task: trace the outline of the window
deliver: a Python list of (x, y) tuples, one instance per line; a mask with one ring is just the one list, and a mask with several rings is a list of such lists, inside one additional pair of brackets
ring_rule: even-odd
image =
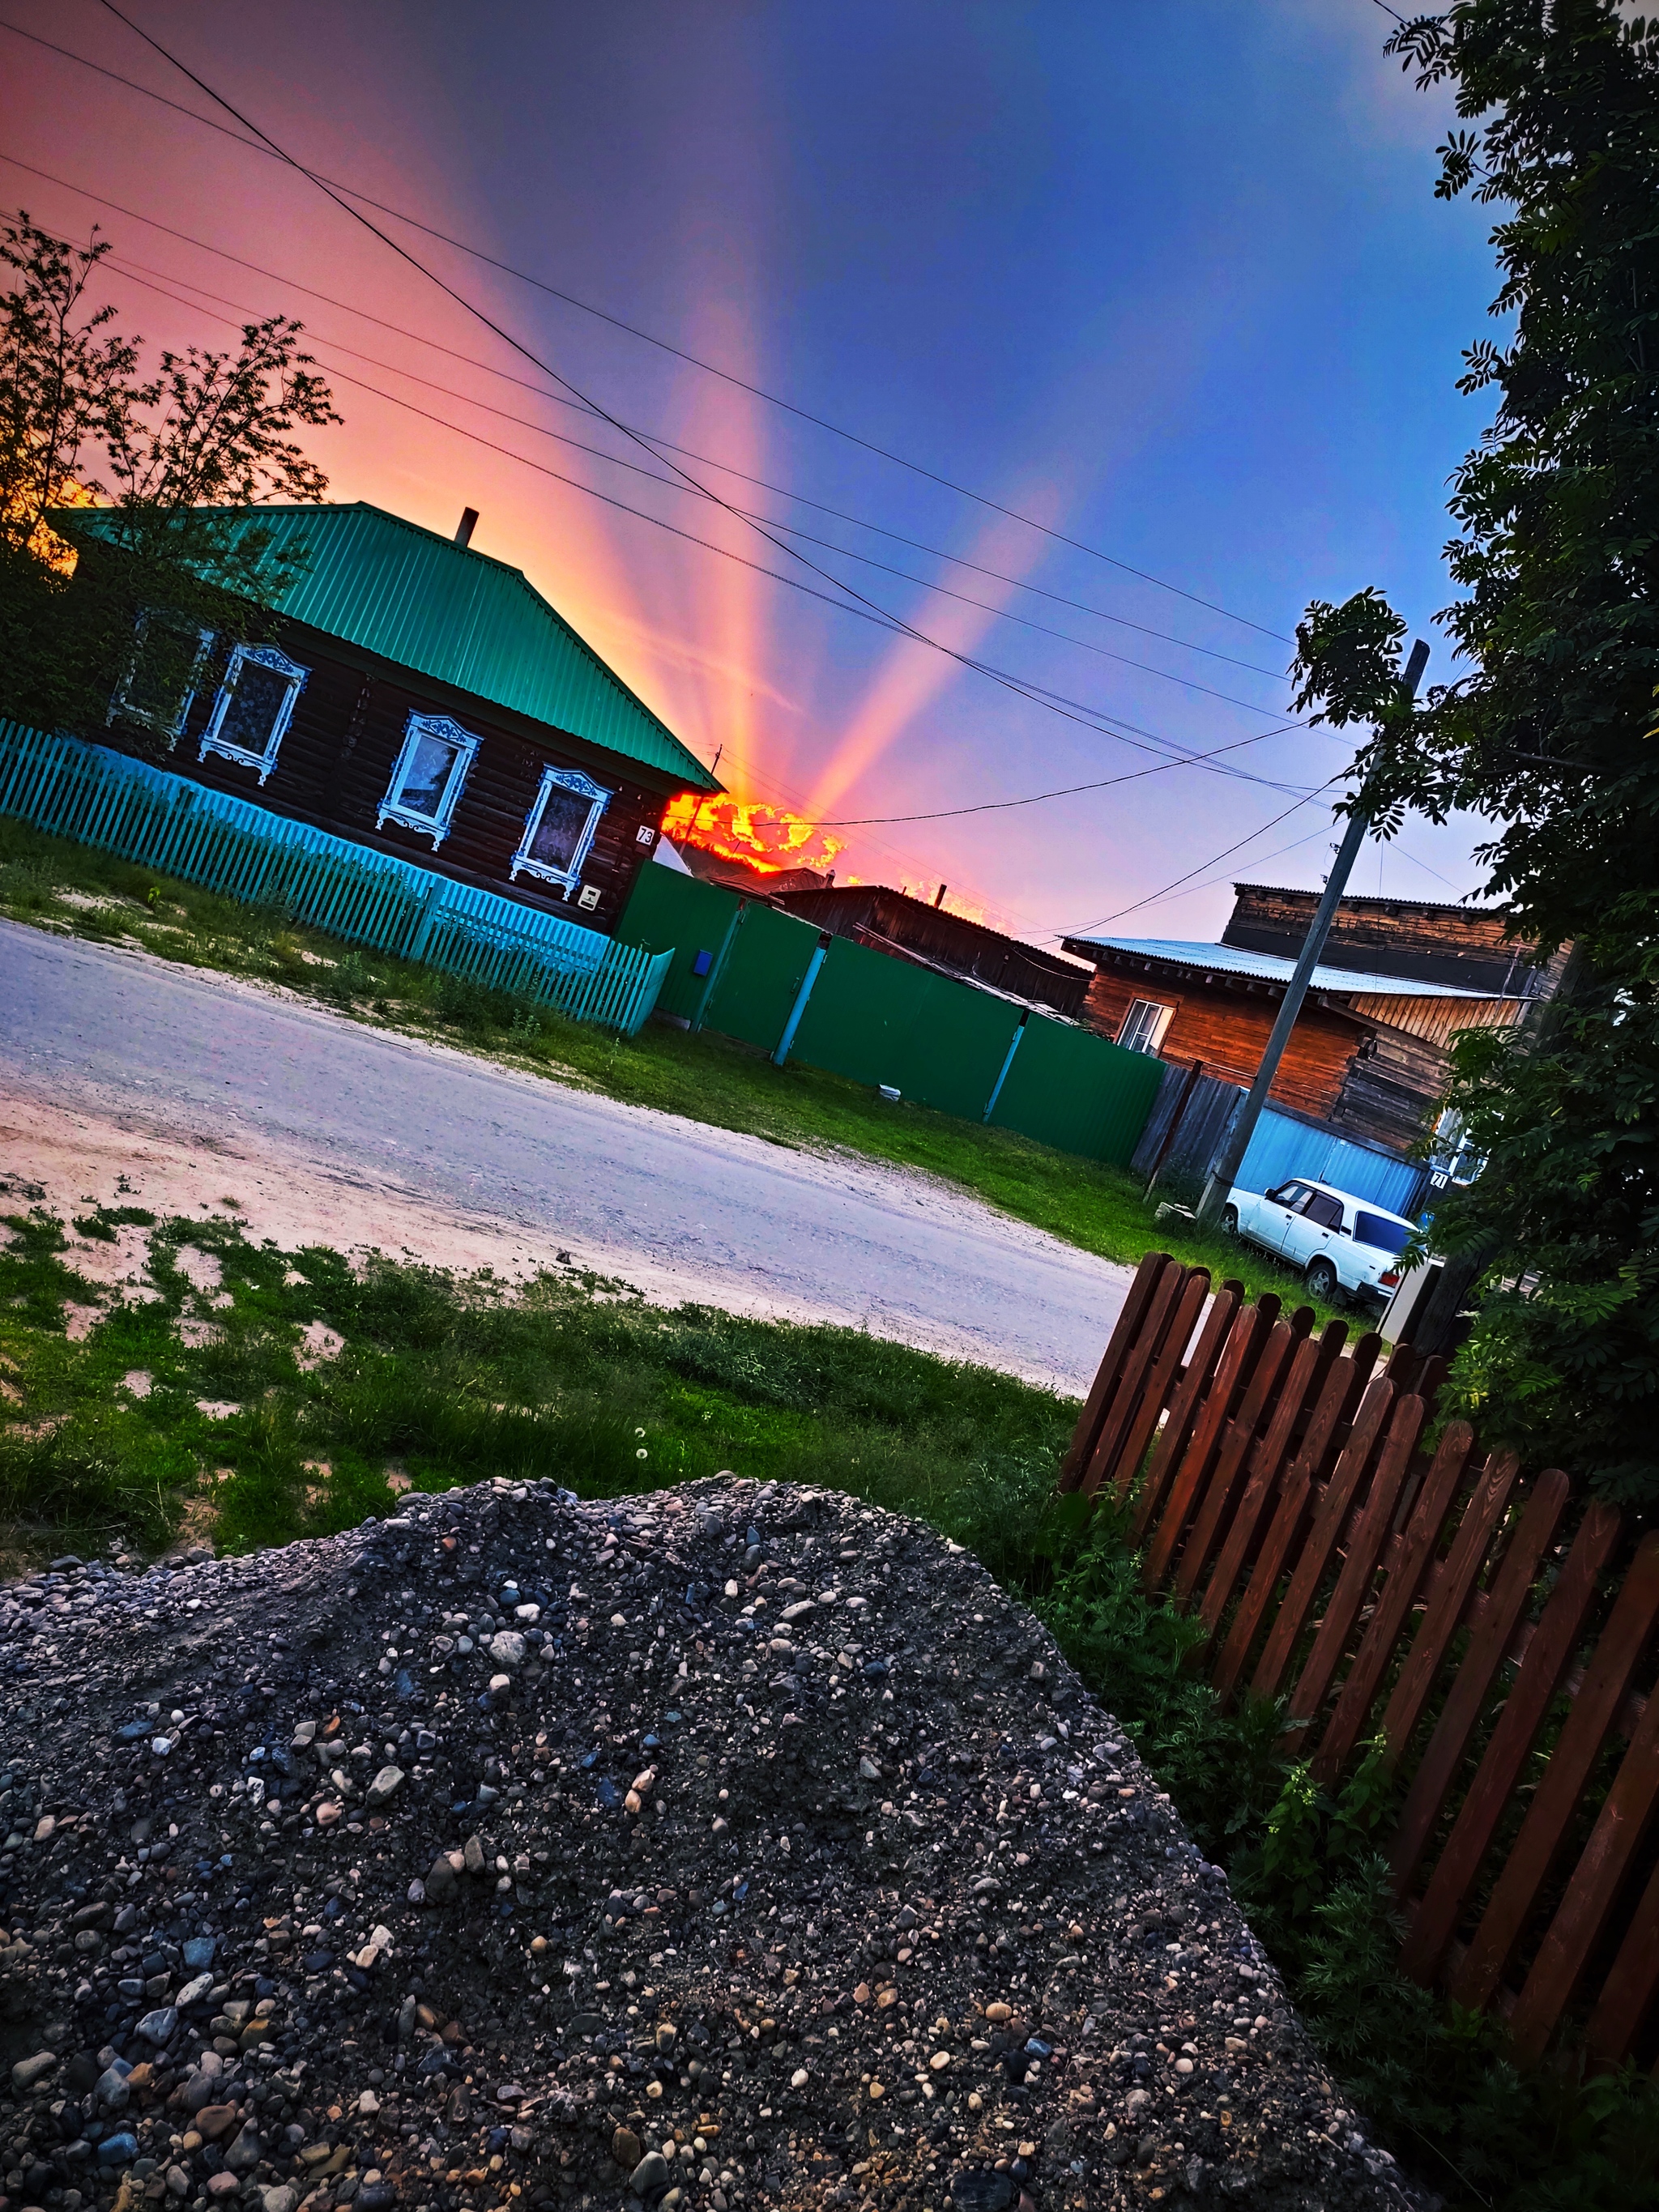
[(1342, 1206), (1340, 1200), (1332, 1194), (1316, 1190), (1310, 1196), (1305, 1205), (1301, 1210), (1305, 1218), (1319, 1227), (1326, 1229), (1340, 1229), (1342, 1218)]
[(1356, 1241), (1389, 1254), (1398, 1255), (1404, 1251), (1413, 1232), (1406, 1223), (1363, 1210), (1358, 1213), (1355, 1232)]
[(431, 836), (434, 851), (447, 836), (472, 760), (482, 741), (446, 716), (410, 714), (404, 740), (377, 817), (377, 829), (390, 821)]
[(1292, 1181), (1266, 1194), (1268, 1201), (1281, 1205), (1292, 1212), (1299, 1212), (1310, 1194), (1310, 1188), (1304, 1182)]
[(1117, 1042), (1128, 1050), (1155, 1055), (1174, 1012), (1173, 1006), (1138, 999), (1132, 1003), (1124, 1019)]
[(536, 799), (526, 819), (523, 835), (510, 868), (513, 880), (522, 872), (561, 887), (567, 899), (576, 885), (611, 793), (579, 770), (548, 767), (543, 770)]
[(257, 770), (260, 786), (271, 773), (296, 700), (309, 672), (274, 647), (240, 645), (234, 648), (200, 744), (199, 759), (214, 752)]
[(163, 613), (147, 611), (138, 616), (133, 653), (112, 699), (107, 719), (112, 722), (118, 717), (140, 722), (174, 742), (184, 728), (212, 638), (212, 632)]

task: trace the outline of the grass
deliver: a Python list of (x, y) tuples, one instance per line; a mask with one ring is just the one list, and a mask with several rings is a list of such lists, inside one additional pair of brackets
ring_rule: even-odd
[[(589, 1273), (557, 1271), (515, 1292), (489, 1274), (459, 1281), (435, 1270), (375, 1261), (357, 1270), (325, 1249), (289, 1254), (251, 1243), (232, 1218), (155, 1224), (143, 1237), (154, 1297), (107, 1304), (83, 1340), (69, 1340), (63, 1308), (100, 1304), (100, 1292), (75, 1273), (64, 1225), (14, 1188), (0, 1276), (0, 1513), (20, 1553), (128, 1540), (157, 1547), (183, 1527), (234, 1551), (339, 1529), (393, 1509), (398, 1485), (437, 1490), (489, 1474), (555, 1478), (589, 1496), (615, 1496), (738, 1468), (757, 1477), (829, 1481), (902, 1510), (970, 1516), (977, 1543), (991, 1547), (1006, 1500), (1041, 1498), (1075, 1412), (1064, 1400), (1000, 1376), (839, 1328), (781, 1327), (692, 1306), (667, 1313)], [(337, 1353), (313, 1358), (319, 1329), (344, 1340)]]
[(1239, 1276), (1253, 1296), (1268, 1289), (1304, 1303), (1301, 1280), (1240, 1242), (1157, 1222), (1139, 1178), (1006, 1132), (954, 1118), (907, 1102), (890, 1105), (860, 1085), (793, 1061), (780, 1071), (762, 1055), (707, 1032), (696, 1036), (653, 1023), (631, 1042), (409, 963), (361, 951), (270, 914), (157, 876), (152, 872), (0, 817), (0, 914), (92, 941), (132, 945), (174, 962), (286, 986), (354, 1018), (445, 1041), (555, 1080), (801, 1150), (837, 1149), (928, 1173), (1056, 1237), (1110, 1261), (1133, 1265), (1155, 1243), (1222, 1277)]
[(1400, 2157), (1463, 2212), (1635, 2212), (1659, 2203), (1659, 2094), (1647, 2076), (1516, 2070), (1496, 2024), (1452, 2013), (1395, 1970), (1399, 1931), (1376, 1846), (1394, 1809), (1393, 1784), (1368, 1759), (1332, 1797), (1277, 1750), (1280, 1717), (1270, 1707), (1227, 1714), (1187, 1662), (1193, 1625), (1145, 1593), (1121, 1526), (1052, 1492), (1075, 1404), (1023, 1382), (844, 1330), (768, 1323), (691, 1306), (665, 1312), (597, 1278), (569, 1270), (511, 1292), (496, 1279), (251, 1244), (233, 1218), (150, 1223), (131, 1208), (84, 1217), (80, 1233), (143, 1243), (154, 1297), (106, 1300), (84, 1337), (70, 1340), (64, 1305), (100, 1303), (74, 1268), (64, 1227), (21, 1189), (0, 1188), (9, 1241), (0, 1247), (0, 1533), (14, 1556), (158, 1547), (182, 1535), (234, 1550), (340, 1528), (393, 1508), (401, 1486), (435, 1491), (489, 1475), (550, 1476), (590, 1497), (615, 1496), (731, 1468), (748, 1475), (823, 1482), (927, 1520), (968, 1547), (1048, 1621), (1084, 1679), (1130, 1731), (1207, 1855), (1223, 1864), (1336, 2076)]

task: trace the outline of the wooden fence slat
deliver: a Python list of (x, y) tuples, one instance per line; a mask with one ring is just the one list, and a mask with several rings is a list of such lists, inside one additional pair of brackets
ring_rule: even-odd
[(1370, 1333), (1357, 1342), (1352, 1359), (1334, 1361), (1322, 1389), (1295, 1461), (1285, 1477), (1264, 1540), (1225, 1640), (1212, 1680), (1224, 1705), (1231, 1701), (1304, 1519), (1316, 1482), (1346, 1440), (1380, 1348), (1380, 1338)]
[(1493, 1531), (1499, 1525), (1519, 1468), (1516, 1455), (1508, 1452), (1492, 1455), (1486, 1462), (1430, 1595), (1424, 1617), (1398, 1675), (1380, 1729), (1386, 1764), (1396, 1765), (1412, 1739), (1449, 1644), (1461, 1620)]
[(1389, 1534), (1395, 1502), (1409, 1470), (1428, 1410), (1424, 1401), (1413, 1395), (1396, 1398), (1377, 1453), (1369, 1492), (1353, 1524), (1346, 1556), (1306, 1661), (1290, 1697), (1283, 1745), (1291, 1746), (1305, 1735), (1322, 1705), (1368, 1591), (1371, 1588)]
[(1058, 1486), (1063, 1492), (1075, 1489), (1091, 1455), (1122, 1365), (1134, 1343), (1144, 1315), (1164, 1270), (1176, 1263), (1168, 1253), (1149, 1252), (1143, 1257), (1126, 1297), (1060, 1467)]
[[(1178, 1464), (1230, 1340), (1243, 1303), (1243, 1283), (1224, 1282), (1212, 1304), (1197, 1347), (1172, 1398), (1170, 1410), (1133, 1509), (1133, 1527), (1136, 1540), (1139, 1540), (1161, 1498), (1170, 1474)], [(1126, 1468), (1120, 1468), (1117, 1489), (1120, 1500), (1127, 1497), (1133, 1474)]]
[(1526, 1979), (1508, 2023), (1514, 2047), (1523, 2064), (1538, 2061), (1571, 1996), (1659, 1796), (1659, 1695), (1650, 1698), (1564, 1896)]
[(1150, 1589), (1158, 1587), (1165, 1577), (1182, 1532), (1209, 1475), (1234, 1405), (1247, 1389), (1271, 1335), (1279, 1300), (1264, 1298), (1242, 1310), (1231, 1333), (1207, 1396), (1193, 1425), (1191, 1438), (1173, 1478), (1142, 1567), (1142, 1580)]
[(1467, 1423), (1455, 1421), (1447, 1428), (1419, 1495), (1398, 1553), (1312, 1764), (1314, 1779), (1328, 1787), (1354, 1747), (1387, 1668), (1395, 1653), (1455, 1496), (1464, 1480), (1474, 1448), (1474, 1433)]
[[(1369, 1333), (1344, 1359), (1341, 1324), (1312, 1340), (1307, 1310), (1285, 1318), (1271, 1294), (1247, 1306), (1236, 1280), (1211, 1294), (1206, 1273), (1150, 1253), (1132, 1285), (1063, 1462), (1060, 1488), (1130, 1500), (1144, 1582), (1197, 1613), (1209, 1650), (1232, 1611), (1210, 1679), (1224, 1702), (1235, 1697), (1261, 1640), (1249, 1692), (1272, 1699), (1305, 1649), (1288, 1702), (1291, 1739), (1314, 1743), (1313, 1778), (1330, 1787), (1352, 1759), (1393, 1669), (1380, 1740), (1391, 1764), (1408, 1756), (1455, 1641), (1468, 1631), (1443, 1704), (1410, 1781), (1389, 1854), (1396, 1893), (1407, 1894), (1467, 1768), (1471, 1739), (1495, 1706), (1490, 1735), (1414, 1910), (1401, 1964), (1425, 1983), (1439, 1973), (1563, 1685), (1574, 1698), (1468, 1948), (1457, 1952), (1449, 1993), (1465, 2008), (1492, 2004), (1551, 1881), (1613, 1729), (1630, 1733), (1613, 1783), (1509, 2019), (1512, 2045), (1523, 2063), (1540, 2057), (1593, 1957), (1613, 1956), (1586, 2034), (1597, 2063), (1620, 2063), (1646, 2030), (1659, 1990), (1659, 1869), (1605, 1952), (1608, 1915), (1627, 1907), (1645, 1832), (1659, 1808), (1659, 1693), (1632, 1694), (1659, 1625), (1659, 1529), (1643, 1540), (1582, 1676), (1570, 1674), (1623, 1526), (1613, 1508), (1591, 1505), (1534, 1626), (1528, 1605), (1568, 1504), (1567, 1478), (1555, 1468), (1518, 1493), (1516, 1456), (1496, 1452), (1471, 1480), (1475, 1440), (1467, 1423), (1452, 1423), (1431, 1456), (1418, 1447), (1447, 1364), (1401, 1344), (1378, 1371), (1379, 1338)], [(471, 913), (458, 915), (437, 960), (459, 972), (610, 1006), (637, 988), (613, 958), (591, 974), (542, 968), (543, 952)]]
[(1585, 1516), (1511, 1685), (1469, 1790), (1432, 1872), (1402, 1950), (1401, 1965), (1414, 1978), (1428, 1984), (1435, 1977), (1506, 1805), (1510, 1802), (1528, 1753), (1567, 1670), (1621, 1529), (1621, 1516), (1613, 1508), (1594, 1504)]
[[(1093, 1493), (1116, 1461), (1127, 1435), (1145, 1406), (1153, 1369), (1161, 1368), (1157, 1356), (1164, 1348), (1174, 1314), (1179, 1309), (1189, 1272), (1178, 1262), (1171, 1261), (1155, 1283), (1133, 1345), (1129, 1349), (1110, 1399), (1103, 1411), (1096, 1443), (1082, 1472), (1078, 1487)], [(1176, 1347), (1176, 1360), (1185, 1344)], [(1153, 1420), (1161, 1408), (1153, 1408)]]
[(1273, 1420), (1250, 1455), (1249, 1478), (1200, 1606), (1200, 1619), (1212, 1637), (1243, 1570), (1268, 1503), (1277, 1489), (1286, 1461), (1294, 1449), (1297, 1426), (1317, 1406), (1333, 1364), (1339, 1357), (1346, 1335), (1346, 1324), (1332, 1321), (1318, 1340), (1305, 1339), (1297, 1345)]
[(1449, 1985), (1450, 1996), (1468, 2009), (1483, 2009), (1500, 1986), (1509, 1960), (1543, 1887), (1659, 1617), (1659, 1531), (1643, 1537), (1591, 1660), (1477, 1929)]
[(1272, 1418), (1273, 1394), (1283, 1387), (1283, 1379), (1295, 1351), (1304, 1341), (1313, 1321), (1312, 1309), (1302, 1308), (1288, 1322), (1281, 1318), (1270, 1333), (1237, 1413), (1224, 1431), (1215, 1463), (1189, 1534), (1181, 1551), (1173, 1584), (1176, 1601), (1185, 1607), (1214, 1547), (1225, 1513), (1264, 1419)]
[(1405, 1395), (1413, 1391), (1418, 1372), (1425, 1363), (1409, 1340), (1403, 1340), (1395, 1344), (1385, 1364), (1384, 1371), (1400, 1395)]
[(1371, 1382), (1315, 1514), (1250, 1685), (1251, 1697), (1270, 1699), (1275, 1697), (1306, 1622), (1358, 1488), (1381, 1441), (1395, 1401), (1395, 1388), (1384, 1375)]
[(1403, 1893), (1413, 1878), (1466, 1751), (1489, 1688), (1516, 1626), (1545, 1550), (1553, 1539), (1566, 1503), (1569, 1486), (1565, 1474), (1553, 1468), (1538, 1480), (1494, 1579), (1486, 1607), (1474, 1628), (1438, 1722), (1409, 1789), (1389, 1856), (1397, 1892)]
[(1585, 2045), (1593, 2061), (1609, 2067), (1621, 2063), (1626, 2057), (1659, 1985), (1659, 1868), (1656, 1868), (1637, 1906), (1585, 2031)]
[(1188, 1271), (1180, 1299), (1165, 1330), (1158, 1358), (1142, 1389), (1133, 1418), (1118, 1436), (1109, 1462), (1103, 1447), (1098, 1449), (1087, 1471), (1085, 1486), (1092, 1493), (1109, 1481), (1120, 1499), (1132, 1486), (1153, 1435), (1182, 1373), (1183, 1364), (1211, 1290), (1208, 1271), (1198, 1268)]

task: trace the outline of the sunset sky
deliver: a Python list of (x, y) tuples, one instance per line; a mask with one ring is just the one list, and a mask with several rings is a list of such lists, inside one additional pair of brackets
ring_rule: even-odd
[[(1327, 797), (1271, 823), (1345, 764), (1343, 738), (1293, 729), (1224, 756), (1237, 774), (1159, 763), (1272, 731), (1286, 718), (1288, 639), (1304, 603), (1378, 582), (1436, 647), (1431, 678), (1452, 672), (1430, 617), (1444, 601), (1445, 478), (1485, 419), (1452, 386), (1495, 285), (1482, 212), (1433, 200), (1434, 149), (1450, 118), (1381, 54), (1389, 18), (1372, 0), (1192, 0), (1180, 9), (1133, 5), (621, 0), (618, 3), (122, 0), (123, 10), (304, 164), (398, 212), (364, 211), (535, 359), (529, 359), (281, 162), (9, 31), (0, 31), (0, 204), (80, 239), (96, 219), (117, 244), (107, 293), (151, 345), (225, 344), (250, 313), (301, 315), (346, 422), (314, 441), (337, 499), (366, 499), (448, 534), (465, 505), (482, 512), (473, 544), (524, 571), (736, 793), (822, 822), (842, 874), (908, 884), (1038, 941), (1103, 923), (1146, 936), (1213, 937), (1235, 878), (1316, 884), (1333, 842)], [(227, 116), (97, 0), (9, 0), (9, 21), (234, 130)], [(1449, 901), (1479, 884), (1472, 823), (1365, 848), (1353, 888)], [(696, 483), (766, 519), (769, 539), (580, 403), (677, 447)], [(872, 824), (869, 818), (939, 814), (1157, 768), (1134, 782), (1014, 809)], [(980, 660), (1050, 702), (1024, 696), (950, 653)]]

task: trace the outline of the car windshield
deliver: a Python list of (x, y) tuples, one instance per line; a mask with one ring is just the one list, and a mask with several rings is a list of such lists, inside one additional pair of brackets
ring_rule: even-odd
[(1354, 1234), (1357, 1242), (1396, 1255), (1403, 1251), (1413, 1232), (1409, 1224), (1362, 1210), (1358, 1212)]

